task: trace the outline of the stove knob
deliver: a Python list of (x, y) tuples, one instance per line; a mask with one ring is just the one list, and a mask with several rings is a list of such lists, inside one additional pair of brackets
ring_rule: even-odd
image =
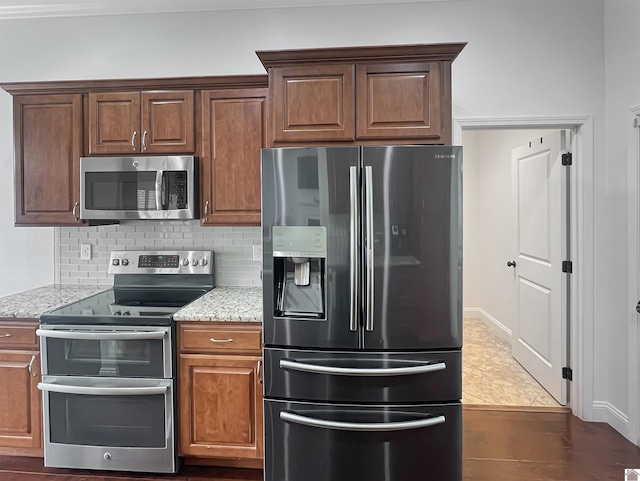
[(202, 259), (201, 264), (202, 266), (206, 266), (208, 264), (208, 260), (206, 257)]
[(198, 259), (193, 258), (191, 262), (192, 266), (197, 266), (198, 264)]
[(112, 260), (112, 265), (117, 266), (121, 263), (120, 262), (119, 259), (116, 258)]
[(184, 266), (188, 266), (189, 264), (189, 259), (185, 258), (182, 261), (182, 265)]
[(121, 264), (123, 266), (127, 266), (129, 263), (128, 259), (124, 258), (126, 259), (122, 259)]

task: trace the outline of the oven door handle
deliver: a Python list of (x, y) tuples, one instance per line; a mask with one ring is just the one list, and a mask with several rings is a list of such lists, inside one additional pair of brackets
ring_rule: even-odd
[(152, 395), (165, 394), (168, 390), (168, 386), (134, 387), (124, 387), (120, 388), (114, 387), (99, 387), (77, 386), (54, 384), (41, 382), (37, 386), (39, 390), (67, 394), (110, 396), (133, 396)]
[(422, 374), (446, 369), (446, 363), (440, 361), (406, 367), (390, 368), (350, 368), (330, 366), (325, 366), (281, 359), (279, 363), (280, 368), (290, 370), (294, 370), (311, 373), (326, 374), (349, 376), (390, 376), (405, 375)]
[(280, 417), (283, 421), (293, 423), (314, 427), (337, 430), (369, 432), (379, 432), (398, 431), (428, 427), (444, 423), (446, 420), (444, 415), (437, 415), (423, 419), (408, 421), (384, 423), (358, 423), (334, 421), (309, 417), (286, 411), (280, 411)]
[(167, 331), (145, 331), (123, 332), (80, 332), (57, 330), (52, 330), (38, 329), (35, 334), (40, 337), (75, 340), (148, 340), (163, 339), (167, 337)]

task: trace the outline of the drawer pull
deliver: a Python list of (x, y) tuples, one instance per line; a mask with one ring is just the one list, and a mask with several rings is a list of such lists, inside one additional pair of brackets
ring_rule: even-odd
[(299, 415), (293, 412), (281, 411), (279, 416), (283, 421), (320, 428), (349, 431), (374, 432), (381, 432), (398, 431), (428, 427), (444, 423), (446, 420), (444, 415), (438, 415), (418, 420), (384, 423), (360, 423), (342, 422), (315, 418)]
[(0, 337), (5, 338), (7, 338), (13, 336), (9, 333), (5, 333), (5, 334), (0, 335)]
[(210, 341), (214, 343), (229, 343), (234, 341), (235, 340), (231, 338), (227, 339), (222, 339), (210, 338)]
[(438, 371), (446, 369), (446, 363), (441, 361), (407, 367), (387, 368), (350, 368), (330, 366), (325, 366), (281, 359), (279, 365), (281, 369), (294, 370), (312, 373), (351, 376), (392, 376), (422, 374)]

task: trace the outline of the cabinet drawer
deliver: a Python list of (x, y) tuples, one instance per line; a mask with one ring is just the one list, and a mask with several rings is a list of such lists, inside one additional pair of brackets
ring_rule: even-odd
[(259, 353), (261, 350), (261, 329), (258, 327), (235, 326), (231, 327), (221, 326), (201, 326), (190, 324), (192, 325), (180, 325), (179, 346), (180, 351), (201, 352), (224, 352), (228, 353), (253, 352)]
[(0, 322), (0, 348), (7, 347), (30, 347), (37, 348), (39, 344), (37, 339), (36, 332), (38, 325), (35, 321), (33, 324), (24, 324), (12, 322)]

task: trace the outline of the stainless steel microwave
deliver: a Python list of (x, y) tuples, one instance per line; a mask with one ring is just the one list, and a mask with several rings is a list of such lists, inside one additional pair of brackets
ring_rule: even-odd
[(80, 159), (80, 192), (81, 196), (80, 209), (80, 218), (90, 220), (149, 219), (194, 219), (199, 217), (198, 206), (198, 158), (193, 156), (152, 156), (147, 157), (84, 157)]

